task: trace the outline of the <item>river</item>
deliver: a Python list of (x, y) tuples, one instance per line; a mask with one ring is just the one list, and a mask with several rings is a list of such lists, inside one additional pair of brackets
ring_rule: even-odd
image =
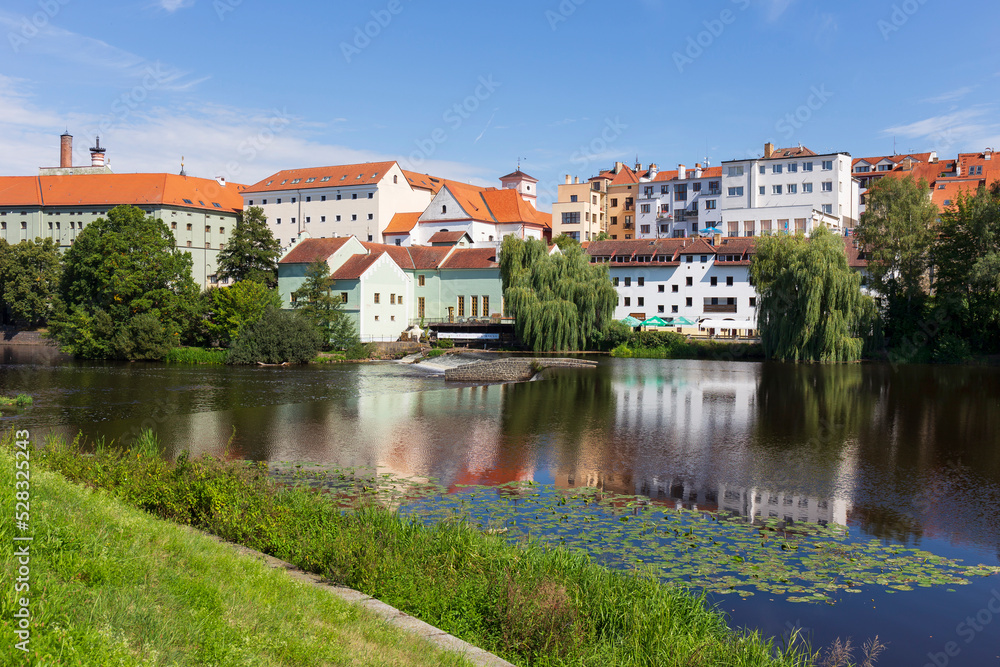
[[(220, 454), (229, 442), (229, 454), (255, 460), (309, 462), (342, 467), (370, 466), (399, 475), (435, 479), (447, 487), (529, 480), (561, 489), (585, 486), (644, 496), (677, 507), (847, 525), (854, 535), (922, 549), (970, 563), (1000, 564), (1000, 368), (880, 365), (802, 366), (772, 363), (603, 359), (596, 370), (547, 370), (547, 379), (523, 384), (477, 387), (446, 385), (442, 376), (420, 367), (390, 363), (258, 368), (74, 362), (43, 348), (0, 348), (0, 393), (31, 393), (35, 406), (23, 411), (4, 410), (4, 427), (30, 428), (37, 437), (46, 431), (123, 441), (145, 426), (153, 428), (171, 456), (181, 452)], [(753, 627), (780, 638), (797, 627), (819, 645), (850, 636), (858, 643), (877, 634), (889, 647), (878, 665), (1000, 665), (1000, 576), (981, 577), (951, 592), (940, 586), (912, 591), (839, 596), (835, 604), (790, 603), (775, 596), (712, 595), (712, 600), (729, 614), (733, 625)]]

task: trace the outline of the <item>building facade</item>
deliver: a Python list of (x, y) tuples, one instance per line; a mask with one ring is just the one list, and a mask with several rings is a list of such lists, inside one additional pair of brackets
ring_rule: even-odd
[(676, 171), (651, 172), (651, 177), (640, 178), (636, 218), (636, 238), (647, 239), (697, 237), (707, 230), (712, 235), (721, 223), (721, 211), (719, 204), (721, 193), (721, 167), (705, 168), (699, 163), (692, 169), (687, 169), (682, 163)]
[(604, 179), (596, 178), (583, 182), (577, 177), (571, 179), (571, 175), (566, 175), (564, 184), (558, 185), (558, 201), (553, 203), (552, 218), (552, 234), (553, 238), (564, 234), (580, 242), (587, 242), (597, 238), (600, 233), (605, 230), (606, 183)]

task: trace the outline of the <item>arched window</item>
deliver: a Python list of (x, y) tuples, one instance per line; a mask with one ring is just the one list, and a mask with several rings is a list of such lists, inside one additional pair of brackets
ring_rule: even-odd
[(397, 184), (398, 182), (398, 175), (394, 175), (393, 179), (394, 184)]
[(443, 214), (447, 213), (447, 209), (446, 205), (442, 205), (441, 209), (441, 213)]

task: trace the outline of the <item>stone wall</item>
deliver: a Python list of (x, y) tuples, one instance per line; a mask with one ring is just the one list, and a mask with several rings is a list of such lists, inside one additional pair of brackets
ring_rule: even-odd
[(512, 357), (490, 361), (484, 361), (467, 364), (446, 370), (445, 377), (446, 381), (486, 384), (495, 383), (520, 382), (530, 380), (538, 371), (551, 367), (563, 367), (590, 368), (596, 366), (597, 362), (574, 359), (548, 359), (517, 357)]

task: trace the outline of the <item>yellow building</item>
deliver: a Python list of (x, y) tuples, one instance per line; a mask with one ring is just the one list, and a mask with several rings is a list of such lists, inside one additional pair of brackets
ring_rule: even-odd
[(564, 233), (580, 242), (588, 242), (597, 237), (605, 228), (606, 190), (606, 181), (597, 177), (587, 182), (580, 182), (578, 177), (571, 179), (571, 175), (566, 175), (564, 184), (558, 185), (558, 201), (553, 203), (552, 222), (554, 238)]

